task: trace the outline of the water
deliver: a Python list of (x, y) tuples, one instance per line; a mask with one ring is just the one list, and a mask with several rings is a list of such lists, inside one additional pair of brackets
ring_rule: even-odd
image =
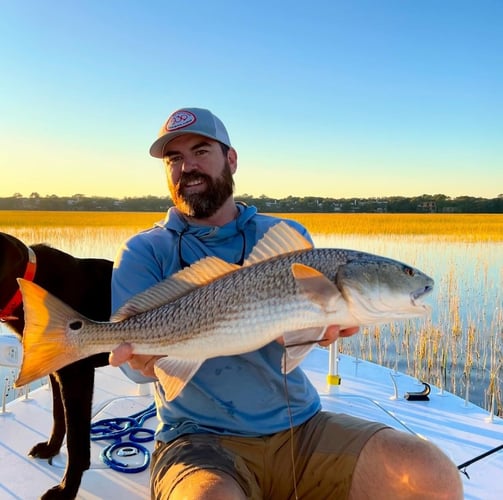
[[(489, 242), (471, 243), (447, 241), (441, 237), (392, 236), (371, 237), (312, 234), (317, 247), (351, 248), (382, 255), (403, 261), (420, 269), (435, 279), (435, 288), (428, 301), (432, 306), (431, 318), (370, 328), (363, 328), (359, 334), (341, 342), (343, 352), (403, 371), (460, 395), (479, 405), (488, 408), (492, 394), (496, 397), (497, 407), (502, 408), (501, 383), (503, 356), (503, 294), (501, 286), (503, 274), (503, 244)], [(113, 258), (120, 243), (138, 230), (130, 228), (91, 227), (84, 231), (65, 227), (61, 228), (47, 228), (46, 232), (34, 234), (31, 228), (4, 230), (27, 242), (43, 241), (77, 256)], [(13, 378), (12, 369), (0, 368), (0, 392), (6, 376)], [(11, 389), (9, 399), (19, 394)], [(7, 329), (0, 324), (0, 334)]]

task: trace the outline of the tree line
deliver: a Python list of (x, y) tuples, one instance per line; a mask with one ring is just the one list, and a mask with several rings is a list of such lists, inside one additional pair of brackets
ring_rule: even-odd
[[(250, 205), (256, 206), (260, 212), (279, 213), (349, 213), (353, 212), (382, 213), (503, 213), (503, 193), (492, 199), (468, 196), (461, 196), (452, 198), (442, 194), (429, 195), (425, 194), (413, 197), (396, 196), (377, 198), (352, 198), (302, 197), (290, 196), (278, 199), (263, 195), (256, 197), (248, 194), (236, 195), (236, 199)], [(0, 198), (0, 210), (88, 211), (164, 212), (173, 204), (169, 197), (148, 196), (123, 198), (87, 196), (80, 194), (69, 196), (41, 196), (37, 193), (32, 193), (26, 197), (17, 192), (13, 196)]]

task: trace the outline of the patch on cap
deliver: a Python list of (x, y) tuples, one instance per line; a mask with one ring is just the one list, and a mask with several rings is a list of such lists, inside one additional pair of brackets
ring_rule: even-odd
[(184, 110), (180, 110), (173, 113), (168, 119), (165, 125), (165, 131), (169, 132), (184, 128), (189, 126), (195, 123), (197, 119), (195, 115), (189, 111)]

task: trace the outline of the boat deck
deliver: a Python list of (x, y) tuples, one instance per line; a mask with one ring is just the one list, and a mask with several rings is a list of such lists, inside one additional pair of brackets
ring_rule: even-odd
[[(490, 418), (488, 412), (457, 397), (432, 387), (429, 401), (409, 401), (404, 398), (404, 393), (421, 391), (423, 385), (413, 378), (370, 363), (345, 356), (339, 356), (339, 372), (342, 378), (342, 385), (327, 387), (328, 350), (313, 349), (302, 365), (304, 369), (318, 389), (325, 409), (377, 420), (399, 429), (419, 435), (437, 444), (458, 465), (503, 444), (503, 419), (496, 417)], [(28, 457), (27, 452), (36, 443), (47, 439), (52, 423), (52, 404), (51, 391), (45, 386), (7, 404), (6, 412), (0, 413), (0, 498), (29, 500), (38, 498), (44, 491), (58, 483), (63, 473), (65, 458), (65, 450), (51, 462)], [(138, 386), (127, 379), (120, 370), (109, 367), (96, 369), (96, 384), (93, 409), (94, 421), (104, 418), (130, 415), (152, 404), (151, 386)], [(78, 498), (86, 500), (108, 498), (149, 499), (148, 470), (132, 475), (111, 470), (98, 458), (106, 442), (92, 442), (92, 467), (84, 475)], [(503, 499), (503, 451), (499, 451), (466, 468), (470, 479), (463, 475), (466, 499), (490, 500)], [(153, 428), (156, 422), (154, 418), (147, 421), (147, 426)], [(146, 443), (147, 448), (152, 449), (152, 443)]]

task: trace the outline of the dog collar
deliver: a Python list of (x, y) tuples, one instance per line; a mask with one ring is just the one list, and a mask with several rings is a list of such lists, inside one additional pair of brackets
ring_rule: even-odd
[[(0, 311), (0, 321), (3, 322), (10, 320), (14, 320), (19, 319), (15, 316), (12, 316), (13, 311), (22, 304), (22, 294), (18, 286), (15, 293), (7, 303), (5, 307)], [(28, 260), (24, 274), (22, 278), (31, 282), (34, 278), (36, 270), (36, 256), (33, 250), (29, 247), (27, 247), (28, 253)]]

